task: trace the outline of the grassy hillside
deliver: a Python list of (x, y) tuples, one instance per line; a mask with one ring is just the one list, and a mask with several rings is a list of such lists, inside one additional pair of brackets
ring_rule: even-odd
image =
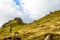
[[(11, 38), (12, 38), (15, 40), (17, 39), (14, 39), (16, 37), (20, 39), (21, 40), (45, 40), (46, 37), (50, 34), (54, 35), (53, 36), (53, 38), (52, 36), (53, 40), (60, 40), (60, 10), (53, 12), (49, 12), (51, 13), (42, 18), (38, 20), (36, 20), (33, 22), (29, 24), (25, 23), (24, 24), (22, 20), (18, 18), (18, 21), (16, 18), (4, 24), (0, 29), (0, 40), (3, 40), (10, 37)], [(19, 22), (19, 20), (20, 20), (20, 21)]]

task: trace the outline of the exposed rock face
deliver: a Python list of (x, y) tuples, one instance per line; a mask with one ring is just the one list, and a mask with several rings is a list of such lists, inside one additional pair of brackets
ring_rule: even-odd
[(47, 37), (43, 40), (53, 40), (53, 34), (51, 34), (47, 35)]
[(19, 24), (23, 24), (24, 23), (21, 18), (17, 17), (13, 20), (16, 20)]

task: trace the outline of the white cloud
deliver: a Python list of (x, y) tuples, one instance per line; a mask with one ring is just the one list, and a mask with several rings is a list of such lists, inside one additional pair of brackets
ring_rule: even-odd
[(20, 4), (19, 2), (20, 5), (18, 5), (14, 4), (13, 0), (0, 0), (0, 19), (1, 17), (0, 21), (0, 25), (1, 25), (9, 20), (15, 18), (13, 17), (17, 17), (17, 16), (22, 18), (24, 21), (25, 22), (30, 22), (36, 19), (38, 19), (44, 16), (50, 12), (50, 11), (54, 11), (60, 9), (60, 0), (19, 0)]
[(37, 19), (41, 14), (41, 9), (45, 7), (46, 5), (46, 1), (44, 0), (22, 0), (24, 4), (23, 7), (28, 10), (29, 10), (29, 14), (30, 14), (29, 18), (31, 19), (32, 16), (32, 19)]
[(60, 0), (20, 0), (24, 2), (22, 3), (26, 3), (23, 5), (24, 8), (29, 10), (30, 16), (28, 17), (35, 20), (36, 19), (38, 19), (46, 15), (47, 13), (48, 15), (48, 12), (60, 9), (59, 4), (60, 4)]
[[(14, 18), (15, 17), (19, 15), (18, 11), (14, 6), (14, 4), (12, 0), (0, 0), (0, 16), (1, 14), (0, 19), (0, 25), (1, 25), (9, 20)], [(20, 11), (20, 13), (21, 13), (21, 12)]]

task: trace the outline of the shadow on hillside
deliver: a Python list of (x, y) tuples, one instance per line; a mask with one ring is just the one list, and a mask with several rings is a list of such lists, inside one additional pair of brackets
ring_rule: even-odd
[(15, 38), (9, 37), (7, 38), (2, 39), (5, 40), (21, 40), (21, 38), (17, 37)]

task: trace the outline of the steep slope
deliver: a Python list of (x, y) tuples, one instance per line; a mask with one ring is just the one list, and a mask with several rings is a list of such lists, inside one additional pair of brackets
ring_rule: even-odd
[[(0, 40), (8, 39), (10, 36), (12, 39), (16, 40), (15, 37), (18, 37), (19, 40), (49, 40), (47, 39), (48, 37), (50, 38), (51, 40), (60, 40), (60, 10), (54, 12), (50, 12), (51, 13), (45, 16), (46, 16), (38, 20), (36, 20), (33, 23), (27, 24), (27, 23), (23, 23), (23, 21), (20, 18), (15, 18), (15, 19), (9, 22), (7, 24), (4, 24), (5, 25), (0, 28)], [(16, 21), (16, 20), (19, 20), (19, 21)], [(51, 36), (49, 37), (49, 35)], [(52, 37), (51, 35), (53, 35)], [(50, 37), (51, 37), (51, 38)]]

